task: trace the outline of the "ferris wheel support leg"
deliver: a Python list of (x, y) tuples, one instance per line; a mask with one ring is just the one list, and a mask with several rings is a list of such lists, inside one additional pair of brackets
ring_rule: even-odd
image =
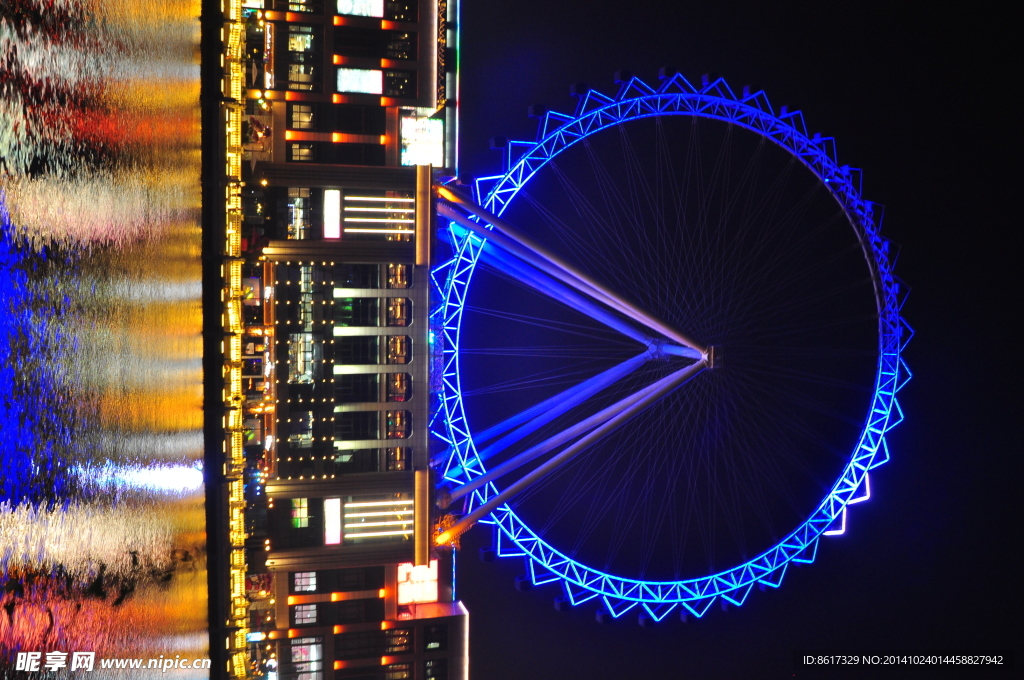
[[(587, 448), (622, 425), (663, 396), (701, 372), (706, 366), (705, 361), (699, 361), (669, 375), (610, 408), (618, 411), (598, 427), (478, 507), (436, 538), (436, 543), (441, 546), (463, 533), (480, 519), (559, 468)], [(490, 481), (529, 461), (521, 460), (515, 465), (499, 474), (500, 466), (483, 477), (495, 474)], [(452, 493), (453, 500), (468, 492), (463, 491), (468, 484)], [(524, 452), (506, 464), (510, 464), (530, 452)], [(623, 409), (622, 402), (629, 402)], [(481, 479), (477, 477), (471, 484)]]
[(596, 428), (630, 407), (646, 399), (659, 390), (670, 376), (651, 384), (552, 436), (546, 440), (528, 449), (450, 492), (449, 503), (455, 501), (487, 483), (495, 481), (544, 454)]
[[(592, 377), (567, 390), (541, 402), (475, 435), (475, 440), (479, 442), (485, 442), (500, 436), (515, 427), (553, 408), (567, 398), (567, 394), (575, 390), (587, 390), (592, 383), (603, 382), (612, 375), (616, 375), (615, 380), (624, 375), (635, 367), (635, 363), (647, 358), (647, 354), (640, 354), (624, 362)], [(607, 384), (611, 384), (614, 380), (609, 380)]]
[[(684, 346), (679, 349), (689, 353), (675, 352), (680, 355), (698, 359), (706, 358), (706, 350), (698, 347), (690, 341), (683, 342), (679, 339), (685, 337), (632, 306), (626, 306), (617, 298), (608, 296), (592, 288), (559, 267), (543, 258), (526, 246), (518, 243), (501, 232), (487, 229), (447, 204), (440, 201), (437, 205), (438, 214), (460, 225), (486, 242), (483, 250), (486, 255), (488, 245), (497, 246), (511, 258), (518, 260), (522, 265), (534, 268), (584, 295), (608, 305), (612, 309), (650, 329), (659, 332)], [(665, 346), (664, 342), (653, 340), (648, 343), (654, 346)]]
[(496, 245), (507, 253), (547, 274), (566, 285), (591, 298), (609, 304), (601, 295), (578, 280), (544, 259), (528, 248), (517, 243), (499, 231), (489, 230), (485, 228), (483, 224), (477, 223), (453, 207), (438, 201), (437, 208), (438, 214), (458, 224), (489, 244)]
[[(485, 442), (519, 425), (514, 431), (477, 452), (477, 457), (482, 461), (511, 446), (630, 373), (650, 358), (650, 354), (645, 352), (633, 357), (514, 416), (475, 437), (476, 442)], [(461, 473), (459, 469), (448, 471), (448, 476), (456, 476)], [(498, 428), (504, 428), (499, 431), (491, 433)]]
[[(563, 273), (577, 284), (573, 286), (612, 307), (640, 323), (680, 343), (704, 354), (708, 349), (619, 296), (521, 233), (511, 224), (443, 186), (437, 186), (437, 192), (441, 197), (458, 205), (468, 212), (490, 224), (505, 237)], [(457, 212), (440, 203), (437, 210), (447, 217), (451, 217), (450, 213)], [(574, 285), (559, 275), (558, 277), (571, 285)], [(464, 222), (458, 221), (465, 226)]]
[(583, 296), (573, 291), (536, 268), (493, 245), (489, 242), (484, 246), (483, 255), (494, 262), (499, 268), (515, 275), (517, 279), (540, 292), (644, 345), (650, 346), (656, 341), (620, 318), (600, 307)]

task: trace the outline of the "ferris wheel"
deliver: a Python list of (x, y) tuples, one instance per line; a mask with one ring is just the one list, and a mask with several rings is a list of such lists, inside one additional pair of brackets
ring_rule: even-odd
[(859, 172), (837, 162), (833, 140), (808, 133), (801, 112), (773, 108), (763, 92), (734, 92), (722, 79), (703, 78), (697, 87), (678, 74), (663, 72), (656, 87), (620, 72), (614, 97), (580, 86), (574, 115), (532, 109), (540, 124), (536, 142), (493, 140), (506, 157), (503, 174), (476, 180), (472, 198), (440, 186), (438, 214), (447, 220), (452, 257), (432, 273), (443, 300), (435, 322), (443, 343), (444, 366), (434, 430), (447, 447), (433, 462), (440, 472), (440, 504), (463, 513), (437, 540), (448, 543), (476, 522), (493, 524), (497, 556), (525, 558), (524, 586), (560, 582), (559, 607), (599, 601), (599, 620), (639, 609), (642, 621), (659, 621), (675, 610), (701, 617), (716, 602), (742, 605), (755, 585), (779, 587), (790, 563), (813, 562), (820, 538), (845, 532), (848, 506), (869, 499), (869, 472), (889, 459), (885, 434), (903, 418), (895, 395), (911, 376), (900, 354), (913, 333), (899, 314), (906, 292), (894, 276), (889, 242), (880, 235), (881, 210), (861, 197)]

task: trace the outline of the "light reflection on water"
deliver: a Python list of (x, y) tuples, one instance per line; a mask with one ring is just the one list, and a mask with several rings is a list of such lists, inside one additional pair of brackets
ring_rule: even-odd
[(202, 490), (203, 482), (202, 466), (198, 462), (194, 464), (164, 465), (157, 463), (146, 465), (117, 465), (110, 463), (100, 466), (75, 468), (75, 474), (85, 482), (90, 482), (108, 493), (118, 489), (131, 490), (143, 490), (147, 492), (158, 492), (166, 494), (186, 494)]
[[(133, 0), (2, 0), (0, 8), (0, 412), (0, 677), (15, 677), (4, 665), (16, 651), (96, 651), (98, 656), (208, 656), (206, 630), (205, 519), (199, 462), (202, 458), (201, 283), (199, 209), (198, 0), (140, 3)], [(173, 677), (207, 677), (208, 672), (173, 671)], [(95, 677), (121, 677), (114, 671)]]

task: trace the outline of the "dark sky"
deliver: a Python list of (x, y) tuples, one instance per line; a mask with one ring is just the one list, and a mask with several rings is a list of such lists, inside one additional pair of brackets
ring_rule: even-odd
[[(900, 395), (907, 421), (890, 435), (892, 461), (872, 475), (872, 499), (851, 512), (847, 535), (822, 542), (816, 564), (790, 570), (782, 589), (753, 593), (744, 607), (712, 611), (700, 620), (641, 629), (632, 613), (609, 625), (598, 625), (588, 605), (560, 614), (553, 610), (554, 585), (518, 593), (512, 583), (524, 566), (515, 558), (484, 565), (476, 557), (478, 546), (490, 544), (489, 529), (480, 526), (465, 537), (459, 572), (459, 595), (471, 610), (473, 680), (560, 679), (847, 677), (793, 672), (792, 650), (1014, 650), (1020, 567), (1011, 571), (1011, 555), (1020, 534), (1014, 498), (1019, 467), (1020, 359), (1010, 344), (1009, 319), (1019, 315), (1014, 272), (1019, 188), (1020, 129), (1009, 105), (1020, 79), (1008, 67), (1019, 59), (1009, 17), (963, 7), (945, 14), (903, 6), (877, 10), (843, 2), (803, 7), (765, 1), (752, 7), (729, 3), (478, 0), (465, 2), (462, 12), (461, 170), (468, 175), (497, 172), (498, 156), (487, 148), (488, 136), (531, 139), (536, 129), (525, 108), (534, 102), (571, 113), (568, 84), (581, 81), (611, 94), (613, 70), (626, 69), (653, 81), (659, 66), (671, 65), (696, 82), (705, 71), (722, 75), (736, 88), (749, 83), (765, 89), (774, 104), (803, 109), (808, 127), (837, 139), (840, 162), (864, 169), (864, 194), (886, 206), (884, 233), (902, 246), (897, 272), (914, 290), (903, 313), (917, 333), (905, 356), (916, 377)], [(862, 670), (850, 677), (876, 677)]]

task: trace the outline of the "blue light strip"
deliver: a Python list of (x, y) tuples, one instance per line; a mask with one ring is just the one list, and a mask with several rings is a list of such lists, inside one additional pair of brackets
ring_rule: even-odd
[[(705, 82), (699, 89), (677, 74), (654, 88), (635, 78), (623, 83), (614, 98), (592, 90), (581, 98), (574, 116), (549, 111), (540, 122), (537, 142), (513, 142), (507, 148), (504, 174), (476, 180), (476, 198), (483, 207), (499, 215), (536, 172), (561, 152), (598, 131), (638, 118), (677, 115), (719, 120), (750, 130), (788, 151), (820, 179), (842, 207), (865, 252), (873, 283), (879, 319), (879, 342), (875, 392), (861, 436), (839, 478), (809, 517), (775, 546), (748, 561), (721, 572), (702, 577), (675, 581), (643, 581), (605, 573), (574, 560), (547, 544), (506, 505), (492, 513), (491, 520), (496, 526), (498, 555), (526, 557), (534, 584), (559, 580), (573, 605), (598, 598), (615, 618), (639, 605), (657, 621), (679, 605), (700, 618), (719, 597), (737, 606), (744, 603), (754, 582), (778, 588), (790, 562), (813, 562), (821, 534), (845, 530), (846, 505), (868, 498), (867, 472), (889, 460), (885, 434), (903, 418), (895, 395), (911, 376), (899, 354), (914, 333), (899, 314), (904, 298), (888, 257), (888, 242), (880, 234), (881, 208), (861, 197), (859, 172), (837, 163), (833, 140), (808, 133), (801, 113), (783, 108), (775, 112), (763, 92), (735, 94), (722, 79)], [(443, 294), (441, 312), (445, 346), (441, 401), (444, 429), (436, 433), (452, 447), (448, 469), (460, 468), (466, 480), (485, 472), (465, 417), (459, 368), (459, 339), (465, 300), (484, 243), (478, 236), (451, 230), (454, 258), (434, 271), (434, 279)], [(478, 505), (498, 492), (492, 483), (473, 492), (471, 505)]]
[(649, 346), (654, 342), (652, 338), (580, 294), (574, 291), (527, 263), (494, 246), (488, 241), (484, 247), (484, 257), (493, 262), (503, 271), (516, 275), (520, 281), (603, 324), (644, 345)]
[[(649, 356), (646, 352), (625, 361), (562, 392), (557, 395), (506, 420), (501, 425), (508, 423), (515, 425), (527, 421), (512, 432), (478, 451), (478, 457), (482, 462), (495, 454), (506, 449), (624, 377), (645, 362)], [(469, 480), (460, 480), (461, 468), (448, 469), (444, 477), (452, 481), (463, 482)], [(480, 434), (473, 439), (481, 443), (488, 440)]]

